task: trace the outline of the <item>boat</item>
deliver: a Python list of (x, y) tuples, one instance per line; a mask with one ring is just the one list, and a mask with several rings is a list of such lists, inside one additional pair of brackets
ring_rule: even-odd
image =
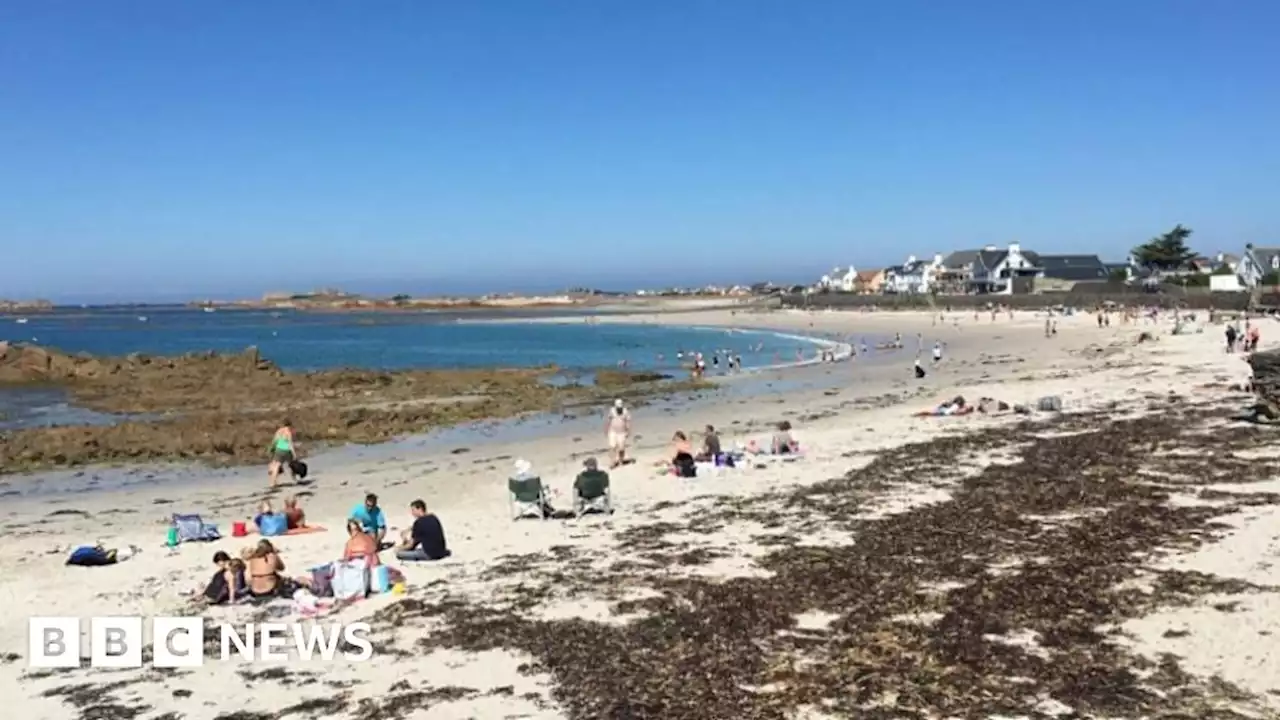
[(147, 316), (138, 316), (138, 318), (137, 318), (139, 322), (147, 322), (148, 320)]
[(17, 318), (16, 321), (17, 324), (26, 324), (28, 323), (28, 319), (24, 317), (22, 318)]
[(204, 307), (203, 310), (206, 313), (212, 313), (216, 311), (216, 309), (212, 307)]

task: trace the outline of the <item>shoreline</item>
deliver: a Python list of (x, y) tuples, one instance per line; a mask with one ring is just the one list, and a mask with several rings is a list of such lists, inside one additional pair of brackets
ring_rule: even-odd
[[(919, 334), (949, 344), (946, 358), (918, 383), (898, 363), (841, 362), (765, 374), (780, 389), (800, 374), (813, 384), (802, 390), (636, 413), (635, 464), (613, 471), (616, 514), (564, 521), (510, 521), (503, 484), (516, 458), (529, 459), (561, 508), (584, 457), (603, 457), (603, 420), (589, 415), (537, 437), (457, 453), (436, 446), (380, 447), (297, 488), (309, 518), (330, 532), (278, 539), (283, 559), (294, 569), (330, 560), (341, 550), (343, 518), (366, 491), (378, 492), (392, 535), (408, 525), (407, 502), (422, 497), (443, 522), (454, 556), (432, 564), (395, 563), (407, 576), (407, 595), (380, 595), (325, 617), (340, 622), (370, 621), (379, 652), (368, 664), (285, 662), (269, 670), (220, 660), (180, 672), (73, 670), (46, 673), (25, 668), (26, 614), (0, 619), (0, 653), (16, 653), (0, 675), (22, 717), (92, 716), (114, 706), (146, 720), (179, 710), (190, 720), (218, 720), (241, 712), (346, 720), (362, 712), (403, 720), (424, 709), (445, 718), (525, 716), (539, 720), (584, 720), (620, 712), (679, 718), (778, 714), (815, 720), (895, 708), (924, 716), (1083, 715), (1136, 718), (1180, 710), (1226, 719), (1228, 709), (1274, 717), (1280, 652), (1264, 638), (1280, 636), (1280, 568), (1263, 563), (1280, 514), (1266, 430), (1222, 424), (1249, 397), (1225, 388), (1248, 375), (1248, 365), (1222, 352), (1216, 331), (1173, 337), (1165, 324), (1094, 328), (1088, 315), (1061, 319), (1060, 334), (1046, 339), (1036, 317), (934, 327), (926, 314), (885, 321), (781, 313), (767, 322), (846, 334)], [(159, 549), (168, 512), (196, 512), (221, 525), (249, 516), (266, 492), (261, 473), (52, 498), (13, 498), (0, 553), (0, 593), (45, 615), (167, 615), (183, 607), (175, 591), (204, 580), (213, 550), (235, 551), (241, 540)], [(684, 480), (656, 474), (673, 430), (715, 425), (728, 445), (765, 435), (780, 418), (792, 421), (805, 454)], [(1066, 413), (919, 418), (915, 412), (958, 394), (1032, 404), (1039, 396), (1060, 396)], [(64, 568), (58, 552), (93, 537), (144, 547), (140, 557), (106, 568)], [(204, 615), (216, 622), (246, 622), (256, 609), (216, 607)], [(850, 695), (851, 677), (870, 694)], [(602, 688), (598, 670), (612, 667)]]

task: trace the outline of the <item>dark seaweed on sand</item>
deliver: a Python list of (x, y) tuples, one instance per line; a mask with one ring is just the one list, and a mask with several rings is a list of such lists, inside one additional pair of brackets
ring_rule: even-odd
[[(622, 563), (596, 577), (597, 591), (624, 584), (656, 586), (662, 596), (627, 603), (616, 610), (648, 613), (625, 626), (577, 620), (538, 621), (510, 608), (528, 607), (548, 594), (532, 576), (516, 587), (531, 598), (498, 609), (455, 599), (390, 608), (376, 620), (395, 626), (412, 625), (415, 614), (448, 622), (419, 641), (420, 648), (513, 649), (537, 659), (526, 671), (551, 673), (555, 698), (572, 718), (632, 718), (758, 720), (792, 718), (806, 705), (834, 717), (881, 718), (983, 717), (992, 714), (1053, 717), (1049, 699), (1066, 704), (1077, 716), (1243, 718), (1255, 699), (1222, 681), (1183, 673), (1173, 656), (1148, 659), (1126, 648), (1116, 626), (1157, 608), (1194, 602), (1208, 593), (1245, 593), (1263, 590), (1248, 583), (1189, 572), (1146, 569), (1164, 549), (1192, 550), (1224, 531), (1216, 518), (1245, 506), (1277, 503), (1275, 494), (1208, 490), (1213, 483), (1264, 481), (1280, 472), (1275, 463), (1237, 458), (1233, 451), (1255, 450), (1267, 441), (1259, 428), (1217, 425), (1214, 413), (1163, 404), (1153, 416), (1117, 420), (1101, 415), (1079, 415), (915, 443), (882, 453), (864, 469), (786, 495), (726, 501), (688, 522), (628, 531), (619, 539), (639, 555), (665, 553), (675, 561), (700, 562), (703, 554), (665, 538), (740, 519), (768, 519), (783, 530), (828, 529), (850, 533), (852, 544), (832, 547), (779, 545), (760, 562), (773, 576), (711, 581), (654, 573), (648, 563)], [(922, 481), (950, 491), (950, 498), (882, 516), (868, 514), (884, 491), (919, 486)], [(835, 617), (825, 628), (798, 627), (797, 615), (817, 610)], [(1171, 494), (1214, 498), (1214, 506), (1170, 503)], [(542, 579), (563, 582), (565, 568), (555, 566)], [(574, 573), (576, 583), (591, 583), (585, 573)], [(552, 562), (544, 552), (530, 563)]]

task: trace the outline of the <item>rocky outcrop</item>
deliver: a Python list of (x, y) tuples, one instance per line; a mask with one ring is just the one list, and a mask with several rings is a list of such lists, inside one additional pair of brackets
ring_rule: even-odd
[(271, 363), (261, 358), (257, 348), (251, 347), (237, 354), (202, 353), (169, 358), (157, 358), (140, 354), (132, 354), (122, 358), (98, 358), (86, 353), (71, 354), (32, 344), (0, 342), (0, 384), (47, 383), (74, 383), (78, 381), (101, 381), (113, 376), (126, 377), (142, 374), (163, 375), (197, 375), (205, 377), (264, 375), (277, 377), (283, 373)]
[(46, 312), (54, 309), (53, 303), (47, 300), (35, 300), (23, 301), (0, 299), (0, 312)]
[(1252, 353), (1247, 360), (1253, 371), (1253, 388), (1259, 399), (1273, 413), (1280, 415), (1280, 350), (1272, 350)]

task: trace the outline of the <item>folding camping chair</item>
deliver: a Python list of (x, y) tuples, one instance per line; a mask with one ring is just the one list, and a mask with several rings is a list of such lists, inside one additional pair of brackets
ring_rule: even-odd
[(534, 516), (542, 519), (546, 519), (546, 496), (540, 476), (529, 478), (509, 478), (508, 482), (509, 494), (509, 504), (512, 514), (513, 520)]
[(608, 473), (600, 470), (587, 470), (579, 474), (574, 485), (574, 513), (579, 518), (589, 512), (598, 512), (612, 515), (613, 510), (610, 486), (610, 479)]

